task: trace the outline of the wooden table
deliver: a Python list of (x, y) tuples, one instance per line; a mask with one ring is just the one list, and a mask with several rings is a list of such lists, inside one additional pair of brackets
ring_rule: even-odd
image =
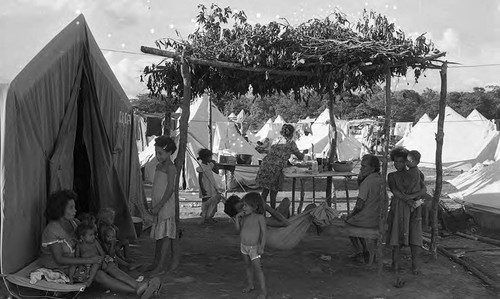
[[(315, 189), (314, 178), (325, 178), (332, 177), (332, 194), (334, 194), (335, 190), (333, 183), (333, 179), (342, 179), (344, 180), (346, 196), (347, 206), (347, 212), (349, 213), (350, 209), (349, 196), (348, 186), (348, 182), (353, 176), (357, 176), (357, 174), (350, 172), (344, 172), (326, 171), (313, 174), (314, 173), (284, 173), (285, 178), (292, 178), (292, 215), (296, 214), (295, 213), (295, 198), (296, 180), (297, 178), (301, 179), (301, 198), (298, 211), (297, 213), (301, 213), (300, 212), (304, 198), (303, 180), (307, 178), (313, 178), (313, 203), (315, 200)], [(336, 196), (332, 196), (334, 200), (334, 207), (336, 210), (337, 206)]]

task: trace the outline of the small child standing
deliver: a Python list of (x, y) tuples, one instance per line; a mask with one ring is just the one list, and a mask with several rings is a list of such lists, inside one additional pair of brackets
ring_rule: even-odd
[(240, 249), (246, 264), (247, 286), (243, 291), (245, 294), (254, 290), (254, 271), (258, 279), (261, 289), (261, 294), (257, 297), (260, 299), (266, 298), (267, 294), (265, 283), (265, 279), (261, 263), (261, 256), (264, 252), (266, 237), (266, 226), (264, 214), (265, 211), (262, 198), (259, 193), (253, 192), (249, 192), (242, 198), (243, 204), (243, 211), (239, 212), (235, 217), (235, 223), (236, 227), (240, 232), (240, 236), (241, 242)]
[[(96, 240), (96, 233), (95, 226), (87, 222), (83, 222), (78, 225), (76, 232), (78, 240), (76, 247), (75, 257), (82, 258), (90, 258), (98, 256), (104, 257), (104, 252), (100, 245)], [(98, 271), (101, 267), (101, 264), (87, 264), (83, 265), (71, 265), (69, 272), (69, 278), (72, 283), (84, 283), (88, 286), (90, 286), (94, 279)]]
[[(408, 190), (406, 189), (408, 193), (405, 195), (412, 197), (420, 192), (424, 183), (425, 178), (422, 172), (419, 170), (418, 165), (420, 161), (421, 155), (417, 150), (410, 150), (407, 156), (406, 165), (408, 169), (406, 173), (407, 178), (405, 181), (409, 182)], [(424, 201), (419, 197), (413, 198), (412, 208), (415, 209), (419, 207)]]
[(201, 160), (200, 166), (196, 169), (199, 174), (199, 195), (202, 200), (201, 223), (210, 222), (216, 222), (213, 218), (217, 210), (217, 206), (220, 200), (220, 197), (216, 185), (213, 173), (218, 173), (218, 168), (216, 162), (212, 160), (213, 153), (207, 149), (201, 149), (198, 153), (198, 160)]
[(155, 139), (155, 145), (156, 157), (159, 163), (156, 168), (153, 182), (152, 193), (152, 207), (150, 211), (154, 218), (151, 230), (151, 237), (155, 239), (155, 255), (153, 263), (148, 269), (151, 276), (159, 276), (166, 272), (167, 255), (170, 250), (172, 260), (171, 269), (176, 269), (178, 262), (171, 249), (175, 244), (174, 240), (177, 238), (177, 231), (175, 219), (175, 193), (174, 195), (176, 176), (176, 168), (171, 159), (171, 155), (178, 149), (173, 139), (167, 136), (161, 136)]

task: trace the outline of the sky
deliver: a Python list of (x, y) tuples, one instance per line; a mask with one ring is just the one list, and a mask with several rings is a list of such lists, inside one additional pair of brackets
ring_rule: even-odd
[[(82, 12), (92, 33), (113, 71), (129, 97), (148, 92), (145, 84), (140, 82), (140, 75), (145, 66), (159, 62), (161, 58), (140, 53), (140, 46), (154, 46), (155, 40), (162, 38), (177, 38), (176, 31), (184, 38), (196, 29), (195, 19), (198, 12), (198, 3), (209, 7), (212, 2), (222, 7), (230, 6), (234, 10), (244, 10), (250, 23), (266, 23), (284, 18), (293, 26), (312, 18), (325, 17), (337, 9), (346, 14), (349, 20), (356, 21), (364, 9), (376, 11), (385, 15), (406, 33), (414, 37), (424, 32), (441, 51), (447, 51), (446, 60), (460, 63), (459, 67), (450, 67), (448, 71), (448, 91), (470, 91), (474, 87), (484, 87), (490, 85), (500, 85), (500, 0), (360, 0), (310, 0), (306, 1), (286, 0), (211, 1), (193, 0), (174, 1), (156, 0), (3, 0), (0, 12), (0, 83), (6, 83), (12, 80), (22, 69), (53, 37)], [(393, 79), (393, 89), (413, 89), (420, 92), (426, 88), (438, 90), (440, 86), (439, 71), (428, 70), (417, 84), (411, 77)]]

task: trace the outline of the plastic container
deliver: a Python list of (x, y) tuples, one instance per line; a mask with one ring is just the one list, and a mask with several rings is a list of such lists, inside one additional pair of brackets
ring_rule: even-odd
[(312, 161), (311, 168), (312, 173), (319, 173), (319, 171), (318, 162), (316, 161)]

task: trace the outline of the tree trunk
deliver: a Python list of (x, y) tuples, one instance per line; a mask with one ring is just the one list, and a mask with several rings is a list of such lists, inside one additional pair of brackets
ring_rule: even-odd
[[(181, 62), (181, 74), (183, 78), (183, 83), (184, 87), (183, 96), (181, 104), (182, 110), (183, 112), (180, 119), (179, 138), (179, 143), (177, 155), (175, 162), (177, 173), (175, 181), (175, 219), (177, 230), (177, 238), (172, 243), (172, 251), (173, 265), (177, 265), (179, 263), (180, 255), (179, 236), (180, 238), (180, 224), (179, 217), (180, 213), (179, 200), (179, 186), (181, 174), (185, 160), (185, 156), (187, 144), (188, 130), (188, 122), (190, 114), (191, 92), (191, 78), (190, 67), (186, 60), (182, 59)], [(184, 58), (184, 52), (182, 57)]]
[(171, 110), (167, 110), (165, 113), (163, 127), (163, 135), (168, 136), (170, 136), (171, 132), (171, 116), (172, 112)]
[(212, 153), (213, 151), (213, 130), (212, 111), (212, 94), (209, 95), (208, 108), (209, 116), (208, 123), (209, 141), (209, 148)]
[(437, 259), (438, 228), (438, 205), (442, 189), (442, 153), (444, 134), (443, 130), (444, 124), (446, 102), (447, 90), (447, 64), (445, 61), (440, 72), (441, 82), (441, 88), (439, 106), (439, 111), (437, 127), (437, 132), (435, 136), (436, 142), (436, 181), (432, 204), (432, 218), (431, 251), (434, 259)]
[(382, 169), (382, 176), (385, 182), (385, 186), (382, 190), (381, 198), (381, 205), (379, 219), (379, 238), (377, 248), (377, 252), (378, 270), (379, 274), (382, 273), (383, 267), (383, 241), (385, 238), (385, 231), (388, 205), (387, 186), (387, 171), (389, 148), (390, 140), (391, 118), (391, 107), (392, 103), (391, 92), (391, 73), (388, 67), (385, 80), (386, 81), (385, 92), (385, 98), (386, 102), (385, 105), (386, 111), (384, 127), (385, 131), (386, 139), (384, 150), (384, 155)]
[[(337, 159), (337, 132), (334, 113), (335, 96), (333, 92), (329, 90), (328, 97), (328, 105), (329, 111), (330, 125), (334, 133), (333, 137), (330, 141), (330, 150), (328, 154), (328, 170), (331, 170), (333, 164)], [(332, 177), (327, 177), (326, 186), (326, 197), (328, 206), (331, 206), (332, 199), (335, 194), (332, 194)]]

